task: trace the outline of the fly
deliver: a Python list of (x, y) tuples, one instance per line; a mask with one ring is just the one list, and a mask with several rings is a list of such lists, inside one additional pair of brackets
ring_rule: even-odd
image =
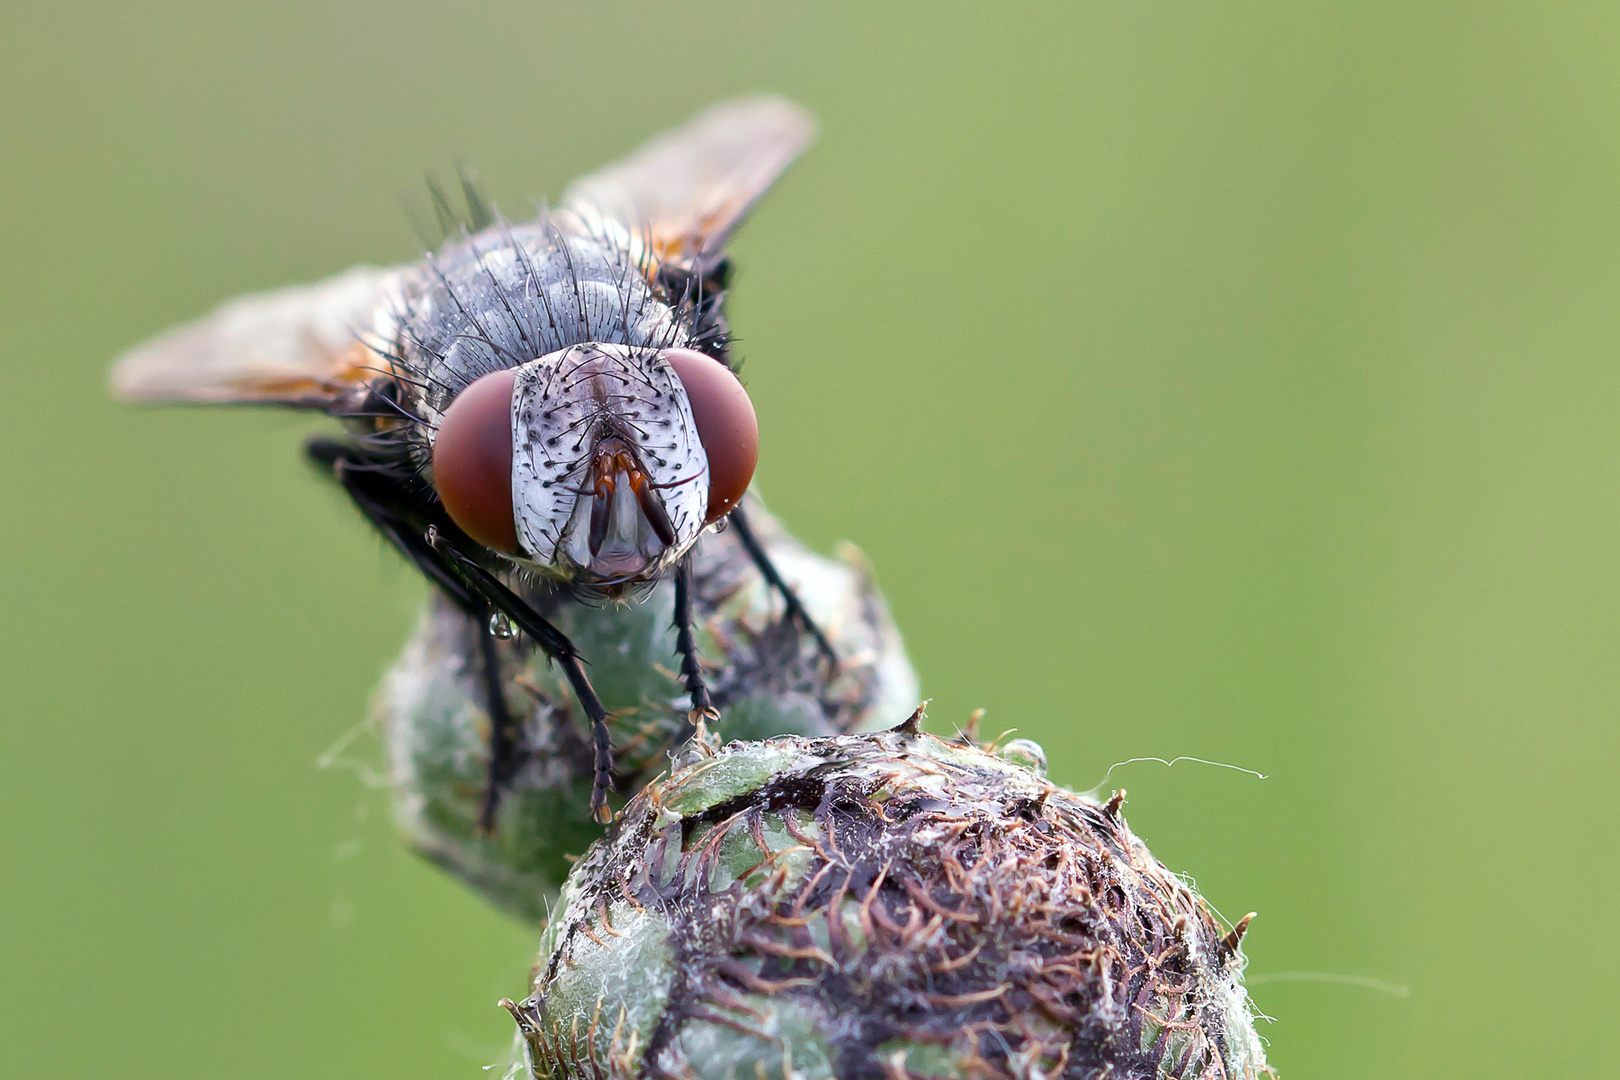
[[(834, 652), (755, 538), (741, 506), (759, 456), (757, 418), (733, 365), (723, 303), (731, 272), (724, 245), (761, 196), (812, 139), (815, 125), (806, 112), (783, 100), (763, 98), (721, 104), (566, 189), (559, 206), (522, 225), (501, 220), (469, 185), (467, 227), (420, 262), (396, 268), (359, 267), (319, 283), (245, 296), (131, 350), (111, 368), (111, 391), (124, 400), (265, 404), (324, 412), (344, 422), (345, 437), (315, 437), (305, 446), (308, 457), (347, 492), (363, 516), (489, 637), (505, 640), (520, 630), (561, 667), (592, 729), (594, 766), (592, 813), (609, 822), (613, 759), (605, 711), (576, 648), (527, 598), (565, 593), (581, 600), (633, 601), (666, 575), (674, 578), (677, 648), (692, 721), (715, 711), (695, 652), (691, 622), (692, 551), (702, 535), (729, 523), (792, 619), (833, 665)], [(492, 829), (510, 740), (495, 733), (480, 820)]]

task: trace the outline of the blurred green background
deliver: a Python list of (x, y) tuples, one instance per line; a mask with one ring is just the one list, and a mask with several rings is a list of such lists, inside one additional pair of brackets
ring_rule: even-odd
[(511, 1023), (494, 1001), (522, 990), (535, 939), (396, 847), (381, 797), (315, 758), (363, 717), (370, 688), (406, 633), (423, 588), (297, 458), (307, 420), (257, 411), (132, 411), (106, 401), (102, 371), (120, 348), (237, 293), (414, 255), (400, 194), (465, 158), (509, 214), (718, 97), (763, 89), (791, 94), (821, 115), (825, 135), (741, 235), (734, 317), (766, 437), (761, 487), (789, 526), (820, 548), (850, 537), (875, 561), (945, 732), (973, 708), (1046, 744), (1056, 779), (1085, 788), (1121, 758), (1190, 754), (1259, 769), (1270, 779), (1189, 764), (1125, 766), (1131, 825), (1229, 917), (1260, 910), (1247, 947), (1274, 1064), (1285, 1078), (1594, 1076), (1620, 1049), (1616, 751), (1620, 688), (1620, 64), (1620, 9), (1613, 4), (1170, 2), (1016, 4), (8, 4), (0, 37), (0, 392), (6, 524), (0, 567), (0, 1062), (16, 1077), (473, 1077), (504, 1055)]

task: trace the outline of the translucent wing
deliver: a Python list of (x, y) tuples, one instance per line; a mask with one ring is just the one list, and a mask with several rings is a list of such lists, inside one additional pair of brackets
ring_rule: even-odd
[(109, 388), (118, 399), (143, 402), (266, 403), (322, 408), (370, 376), (377, 359), (363, 342), (388, 337), (400, 293), (401, 271), (358, 267), (321, 282), (248, 295), (228, 301), (209, 314), (142, 343), (117, 359), (109, 373)]
[(563, 206), (588, 220), (597, 214), (650, 236), (654, 253), (662, 258), (700, 264), (718, 255), (728, 238), (767, 189), (815, 137), (816, 123), (807, 111), (781, 98), (752, 98), (723, 103), (709, 109), (685, 125), (653, 138), (626, 158), (574, 182), (564, 193)]

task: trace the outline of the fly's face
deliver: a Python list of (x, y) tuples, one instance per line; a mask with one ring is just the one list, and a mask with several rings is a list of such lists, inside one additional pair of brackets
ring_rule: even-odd
[(523, 551), (535, 560), (588, 583), (613, 584), (648, 580), (688, 549), (708, 522), (707, 501), (711, 484), (703, 445), (686, 391), (672, 366), (659, 352), (605, 344), (572, 348), (520, 368), (513, 394), (511, 420), (515, 449), (512, 477), (516, 532)]
[(608, 591), (654, 579), (690, 548), (703, 531), (730, 511), (745, 493), (757, 462), (758, 432), (752, 404), (734, 374), (715, 358), (688, 348), (653, 349), (593, 342), (568, 348), (519, 366), (484, 375), (462, 391), (445, 410), (433, 438), (432, 481), (452, 519), (474, 539), (552, 575)]

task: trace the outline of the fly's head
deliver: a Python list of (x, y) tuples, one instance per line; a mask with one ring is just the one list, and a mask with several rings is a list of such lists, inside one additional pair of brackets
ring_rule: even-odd
[(706, 354), (683, 348), (657, 349), (594, 342), (571, 347), (518, 366), (485, 375), (462, 390), (445, 410), (435, 432), (432, 456), (433, 484), (450, 516), (471, 538), (548, 574), (611, 594), (659, 576), (740, 501), (753, 475), (758, 445), (757, 420), (747, 395), (730, 369)]

